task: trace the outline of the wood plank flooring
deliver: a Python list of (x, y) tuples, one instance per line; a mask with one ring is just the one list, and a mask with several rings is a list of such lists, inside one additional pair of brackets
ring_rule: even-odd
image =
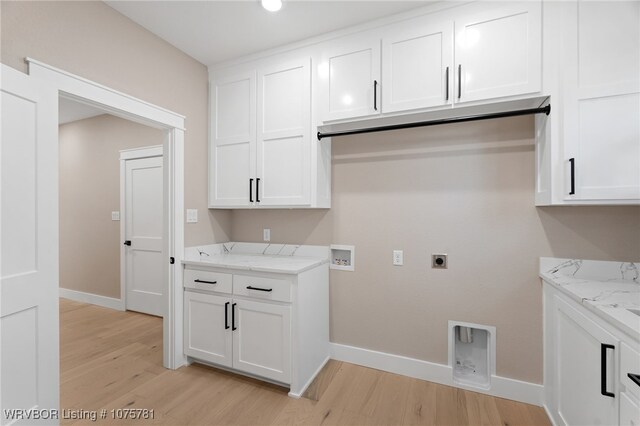
[[(89, 419), (62, 419), (63, 424), (95, 424), (240, 425), (550, 425), (543, 408), (336, 361), (330, 361), (300, 400), (287, 397), (287, 389), (201, 365), (195, 364), (173, 371), (162, 368), (162, 322), (160, 318), (131, 312), (121, 312), (60, 298), (61, 362), (61, 409), (66, 410), (107, 410), (107, 418), (94, 423)], [(113, 420), (109, 411), (117, 408), (138, 408), (154, 410), (154, 420)]]

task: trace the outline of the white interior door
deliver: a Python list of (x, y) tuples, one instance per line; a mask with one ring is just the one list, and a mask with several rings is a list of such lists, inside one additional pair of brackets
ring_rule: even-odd
[(163, 317), (164, 312), (163, 263), (163, 157), (152, 157), (126, 160), (125, 167), (125, 267), (126, 309)]
[[(35, 79), (2, 64), (1, 71), (1, 128), (0, 151), (1, 164), (0, 191), (1, 238), (0, 263), (0, 424), (10, 423), (21, 415), (9, 410), (59, 409), (59, 336), (58, 313), (58, 207), (57, 90), (45, 86)], [(24, 411), (22, 417), (33, 415), (36, 411)], [(23, 422), (31, 424), (36, 421), (32, 418)]]

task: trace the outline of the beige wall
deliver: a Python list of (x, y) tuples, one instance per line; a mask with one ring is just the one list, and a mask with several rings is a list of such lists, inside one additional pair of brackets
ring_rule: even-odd
[[(497, 326), (497, 374), (535, 383), (542, 383), (542, 322), (541, 285), (537, 275), (539, 256), (638, 261), (640, 257), (640, 207), (534, 207), (534, 179), (533, 122), (531, 116), (338, 138), (333, 141), (333, 205), (331, 210), (315, 211), (287, 210), (261, 211), (233, 211), (231, 239), (237, 241), (261, 241), (263, 228), (271, 228), (271, 242), (319, 244), (352, 244), (356, 246), (356, 272), (331, 271), (331, 341), (447, 364), (447, 320), (457, 320)], [(429, 267), (431, 253), (448, 253), (450, 265), (449, 270), (434, 270)], [(393, 249), (404, 249), (404, 267), (392, 267)]]
[(111, 211), (120, 211), (120, 173), (119, 150), (162, 144), (163, 138), (162, 131), (105, 114), (100, 116), (62, 125), (59, 129), (59, 163), (60, 263), (60, 287), (120, 299), (120, 222), (111, 220)]
[(208, 79), (206, 67), (101, 2), (95, 1), (81, 1), (61, 2), (1, 1), (0, 6), (1, 63), (26, 72), (27, 67), (23, 59), (28, 56), (110, 87), (186, 116), (185, 157), (185, 208), (199, 208), (199, 223), (185, 225), (185, 245), (227, 241), (230, 224), (230, 213), (226, 211), (208, 211), (207, 206), (207, 149)]

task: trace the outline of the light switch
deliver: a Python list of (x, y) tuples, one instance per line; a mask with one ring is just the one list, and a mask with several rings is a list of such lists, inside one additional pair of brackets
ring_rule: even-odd
[(263, 228), (263, 241), (268, 242), (270, 241), (270, 230), (269, 228), (265, 228), (264, 230)]
[(402, 266), (403, 264), (403, 251), (401, 250), (394, 250), (393, 253), (393, 265), (398, 266)]
[(197, 223), (198, 221), (198, 210), (196, 209), (188, 209), (186, 210), (187, 214), (186, 222), (189, 223)]
[(120, 212), (118, 211), (112, 211), (111, 213), (112, 221), (119, 221), (120, 219)]

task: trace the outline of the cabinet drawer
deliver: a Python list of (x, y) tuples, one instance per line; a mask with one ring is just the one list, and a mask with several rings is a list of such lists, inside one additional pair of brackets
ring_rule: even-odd
[(291, 302), (291, 282), (287, 280), (268, 278), (239, 275), (235, 275), (233, 282), (233, 294), (269, 300)]
[(202, 270), (190, 269), (185, 269), (184, 278), (184, 287), (188, 288), (225, 293), (232, 293), (232, 275), (230, 274)]
[(636, 399), (640, 400), (640, 385), (636, 383), (628, 377), (629, 372), (630, 374), (640, 375), (640, 354), (625, 344), (621, 343), (620, 371), (621, 377), (621, 382), (628, 393), (634, 395)]

